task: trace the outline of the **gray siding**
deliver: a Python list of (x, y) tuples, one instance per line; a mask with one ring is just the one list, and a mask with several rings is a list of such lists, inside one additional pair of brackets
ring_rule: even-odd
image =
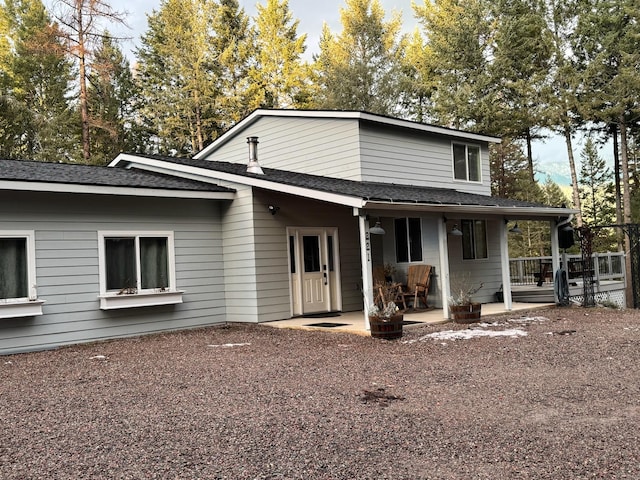
[(265, 167), (360, 181), (359, 156), (358, 121), (346, 119), (315, 119), (276, 117), (263, 117), (222, 146), (208, 158), (212, 160), (236, 163), (246, 163), (248, 159), (248, 149), (246, 138), (250, 136), (259, 136), (258, 154), (260, 166)]
[(436, 135), (421, 134), (401, 129), (363, 124), (361, 127), (362, 179), (366, 181), (384, 182), (442, 188), (449, 188), (470, 193), (490, 195), (490, 180), (488, 148), (486, 143), (468, 142), (467, 143), (481, 146), (482, 183), (461, 182), (453, 180), (452, 153), (452, 138)]
[[(0, 223), (2, 230), (35, 230), (36, 264), (36, 279), (39, 299), (45, 300), (42, 316), (0, 320), (0, 354), (51, 348), (67, 344), (215, 324), (226, 320), (224, 289), (222, 246), (219, 205), (211, 201), (113, 197), (57, 194), (0, 192)], [(182, 304), (167, 306), (145, 307), (105, 311), (99, 309), (98, 231), (123, 230), (135, 232), (157, 230), (174, 232), (177, 288), (185, 291)]]
[[(482, 289), (473, 297), (476, 302), (487, 303), (495, 301), (495, 295), (502, 283), (499, 233), (500, 229), (499, 220), (487, 220), (488, 246), (488, 259), (462, 260), (462, 237), (458, 237), (449, 235), (448, 240), (450, 271), (452, 286), (457, 278), (467, 278), (473, 287), (477, 287), (480, 283), (484, 283)], [(449, 219), (454, 222), (460, 219)]]

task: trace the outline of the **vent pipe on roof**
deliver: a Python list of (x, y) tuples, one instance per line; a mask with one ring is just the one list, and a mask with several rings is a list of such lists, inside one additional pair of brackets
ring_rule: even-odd
[(258, 162), (257, 153), (258, 137), (247, 137), (247, 142), (249, 146), (249, 162), (247, 166), (247, 173), (251, 173), (263, 175), (264, 173), (260, 166)]

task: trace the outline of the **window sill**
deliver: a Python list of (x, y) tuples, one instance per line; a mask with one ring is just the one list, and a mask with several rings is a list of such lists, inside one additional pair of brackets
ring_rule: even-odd
[(105, 310), (140, 307), (164, 305), (178, 304), (183, 302), (182, 297), (184, 291), (165, 291), (161, 292), (147, 292), (131, 294), (123, 294), (119, 295), (115, 294), (99, 296), (100, 302), (100, 309)]
[(21, 300), (15, 301), (0, 302), (0, 319), (8, 318), (29, 317), (42, 315), (42, 305), (46, 302), (43, 300)]

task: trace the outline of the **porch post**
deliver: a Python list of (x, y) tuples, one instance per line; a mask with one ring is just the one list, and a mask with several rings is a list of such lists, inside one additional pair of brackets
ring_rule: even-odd
[(439, 255), (440, 257), (440, 269), (439, 273), (442, 301), (443, 319), (449, 319), (449, 308), (448, 303), (450, 295), (450, 284), (449, 259), (446, 224), (443, 218), (438, 224)]
[(371, 248), (369, 226), (366, 215), (354, 208), (354, 214), (359, 215), (359, 226), (362, 273), (362, 286), (364, 309), (364, 315), (365, 329), (370, 330), (368, 314), (368, 309), (373, 303), (373, 289), (372, 284), (373, 280), (372, 273)]
[[(554, 220), (550, 220), (551, 249), (552, 263), (552, 277), (555, 282), (555, 273), (559, 270), (560, 266), (560, 254), (558, 236), (558, 227), (557, 223), (554, 218)], [(568, 265), (564, 265), (564, 269), (568, 269)]]
[(507, 223), (503, 221), (499, 221), (499, 239), (501, 259), (502, 281), (502, 287), (504, 306), (507, 311), (512, 311), (512, 297), (510, 277), (509, 251), (508, 246), (508, 236)]

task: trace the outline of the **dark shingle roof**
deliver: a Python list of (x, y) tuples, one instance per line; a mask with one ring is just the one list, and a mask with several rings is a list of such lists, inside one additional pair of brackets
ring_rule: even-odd
[(187, 191), (210, 192), (233, 192), (233, 190), (216, 185), (133, 168), (129, 169), (87, 165), (0, 159), (0, 180), (11, 181), (23, 181), (62, 184), (153, 189)]
[(396, 203), (409, 203), (439, 205), (450, 205), (541, 208), (548, 207), (541, 204), (462, 192), (450, 189), (393, 184), (387, 183), (355, 181), (267, 168), (263, 167), (264, 175), (247, 173), (245, 164), (204, 160), (164, 157), (152, 157), (174, 163), (253, 178), (257, 178), (286, 185), (306, 188), (323, 192), (356, 197), (371, 201), (378, 201)]

